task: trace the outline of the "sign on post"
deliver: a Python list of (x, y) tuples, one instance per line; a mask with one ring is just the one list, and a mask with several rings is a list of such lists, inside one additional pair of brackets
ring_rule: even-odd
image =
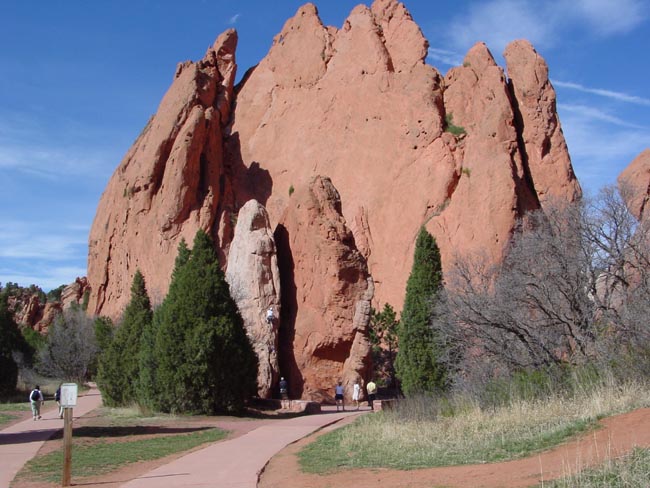
[(76, 383), (64, 383), (61, 387), (61, 394), (60, 401), (62, 407), (67, 408), (75, 407), (77, 403), (77, 398), (78, 388)]
[(61, 387), (60, 403), (64, 410), (64, 462), (62, 478), (62, 486), (65, 487), (71, 486), (71, 468), (72, 446), (72, 430), (73, 408), (77, 403), (77, 384), (73, 383), (63, 383)]

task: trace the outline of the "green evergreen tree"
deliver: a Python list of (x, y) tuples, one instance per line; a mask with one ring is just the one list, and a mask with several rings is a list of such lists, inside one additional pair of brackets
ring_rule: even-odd
[[(144, 328), (141, 338), (141, 346), (139, 358), (140, 376), (139, 380), (140, 386), (138, 394), (139, 405), (156, 410), (161, 410), (160, 395), (157, 389), (158, 384), (157, 379), (158, 361), (156, 353), (156, 344), (161, 317), (166, 315), (165, 309), (168, 307), (164, 301), (163, 303), (153, 315), (152, 321)], [(183, 237), (179, 244), (175, 265), (172, 275), (172, 285), (170, 285), (170, 289), (182, 267), (189, 261), (190, 255), (190, 251)]]
[(186, 253), (186, 246), (181, 243), (168, 295), (154, 314), (153, 329), (155, 337), (153, 358), (157, 363), (155, 374), (154, 397), (152, 405), (164, 411), (212, 414), (218, 412), (238, 412), (243, 408), (245, 400), (256, 392), (257, 358), (245, 332), (242, 318), (231, 295), (211, 240), (205, 232), (199, 230), (195, 237), (192, 250)]
[(97, 382), (102, 392), (104, 403), (110, 406), (128, 405), (138, 399), (140, 360), (141, 337), (144, 330), (152, 320), (152, 313), (150, 300), (147, 294), (144, 278), (138, 269), (134, 277), (131, 288), (131, 299), (125, 310), (122, 322), (108, 346), (101, 356), (99, 363), (99, 373)]
[(399, 349), (396, 361), (396, 372), (403, 391), (407, 396), (420, 393), (426, 393), (445, 388), (447, 379), (445, 368), (437, 359), (440, 355), (436, 342), (434, 332), (430, 326), (432, 306), (442, 285), (442, 273), (440, 253), (434, 238), (422, 227), (418, 235), (415, 248), (412, 270), (407, 283), (405, 301), (401, 316), (399, 331)]
[(13, 318), (13, 315), (8, 306), (8, 294), (5, 290), (0, 293), (0, 393), (4, 394), (13, 392), (15, 390), (18, 374), (18, 367), (13, 357), (13, 352), (19, 348), (20, 334)]
[(397, 389), (397, 381), (395, 371), (395, 360), (398, 347), (398, 332), (400, 323), (397, 319), (397, 314), (391, 305), (386, 303), (380, 313), (371, 307), (371, 313), (369, 333), (371, 342), (374, 373), (374, 379), (381, 383), (384, 383), (392, 389)]
[(99, 316), (95, 319), (94, 323), (95, 335), (99, 349), (102, 352), (106, 351), (110, 345), (113, 339), (115, 330), (112, 320), (108, 317)]

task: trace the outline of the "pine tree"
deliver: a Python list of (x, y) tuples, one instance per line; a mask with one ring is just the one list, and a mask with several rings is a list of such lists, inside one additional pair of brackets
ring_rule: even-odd
[(440, 253), (434, 238), (422, 227), (417, 238), (414, 255), (414, 260), (411, 273), (407, 282), (405, 301), (401, 316), (399, 331), (399, 349), (396, 361), (396, 371), (404, 393), (410, 395), (443, 389), (446, 385), (447, 377), (445, 369), (437, 359), (440, 354), (430, 322), (432, 306), (442, 285), (442, 273)]
[(127, 405), (137, 400), (140, 386), (138, 382), (140, 365), (141, 336), (152, 320), (152, 313), (150, 300), (147, 294), (144, 278), (138, 269), (134, 277), (131, 288), (131, 299), (125, 310), (122, 322), (107, 349), (100, 358), (98, 384), (102, 392), (105, 404), (111, 406)]
[(158, 366), (155, 377), (155, 406), (163, 411), (197, 413), (236, 412), (242, 410), (245, 401), (256, 391), (257, 359), (244, 329), (243, 321), (235, 303), (230, 294), (229, 287), (220, 268), (212, 241), (206, 233), (199, 229), (194, 240), (192, 249), (187, 256), (181, 246), (167, 297), (154, 314), (153, 329), (155, 333), (154, 356)]
[(15, 390), (18, 373), (18, 368), (13, 356), (13, 351), (18, 349), (19, 335), (18, 328), (8, 307), (8, 293), (4, 291), (0, 291), (0, 372), (0, 393), (9, 393)]

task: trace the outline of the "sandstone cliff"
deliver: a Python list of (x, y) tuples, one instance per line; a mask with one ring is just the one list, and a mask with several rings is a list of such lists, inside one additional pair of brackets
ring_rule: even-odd
[[(307, 3), (286, 23), (265, 58), (234, 88), (236, 34), (231, 30), (220, 36), (201, 62), (181, 64), (157, 112), (115, 172), (101, 200), (90, 235), (88, 277), (92, 290), (89, 311), (118, 318), (127, 302), (131, 280), (137, 267), (144, 273), (154, 303), (160, 302), (166, 293), (179, 239), (190, 241), (199, 226), (212, 234), (225, 265), (237, 212), (252, 198), (268, 209), (269, 228), (285, 240), (277, 263), (283, 277), (296, 267), (295, 256), (301, 256), (301, 266), (316, 260), (320, 269), (331, 270), (340, 251), (319, 255), (323, 248), (302, 235), (327, 216), (329, 205), (313, 205), (310, 223), (295, 205), (296, 200), (312, 201), (307, 189), (315, 175), (326, 175), (337, 188), (341, 216), (352, 233), (343, 240), (354, 245), (376, 283), (374, 305), (379, 307), (387, 302), (400, 309), (418, 228), (425, 224), (440, 243), (444, 271), (451, 269), (456, 255), (479, 252), (499, 261), (518, 217), (552, 197), (573, 200), (580, 195), (555, 109), (555, 96), (545, 63), (528, 42), (518, 40), (506, 48), (508, 75), (495, 62), (486, 45), (477, 44), (468, 53), (463, 66), (453, 69), (444, 77), (426, 59), (428, 43), (402, 3), (392, 0), (376, 0), (371, 7), (357, 6), (340, 29), (323, 26), (315, 6)], [(340, 363), (355, 333), (335, 323), (347, 316), (359, 290), (341, 285), (338, 299), (324, 299), (298, 269), (287, 295), (303, 298), (287, 308), (284, 295), (281, 331), (288, 315), (295, 338), (280, 340), (280, 363), (302, 379), (291, 386), (309, 396), (324, 395), (334, 378), (352, 376), (364, 368)], [(331, 345), (346, 344), (342, 350), (321, 347), (305, 339), (322, 335)], [(305, 347), (320, 365), (310, 362), (297, 347)], [(319, 359), (337, 358), (327, 367)], [(268, 301), (261, 293), (251, 303)], [(330, 315), (321, 313), (326, 303)], [(271, 358), (269, 370), (275, 379)]]
[(650, 149), (646, 149), (633, 160), (618, 177), (618, 181), (623, 193), (628, 208), (637, 219), (642, 220), (648, 220), (649, 216), (647, 205), (650, 198)]
[[(282, 313), (280, 305), (280, 279), (275, 242), (265, 208), (255, 200), (251, 200), (240, 209), (228, 258), (226, 277), (232, 296), (236, 302), (243, 318), (247, 332), (259, 361), (257, 385), (259, 398), (267, 398), (271, 397), (272, 388), (279, 380), (278, 347), (278, 330)], [(266, 319), (266, 310), (273, 308), (275, 319), (268, 323)]]
[(88, 279), (92, 288), (88, 311), (118, 319), (129, 300), (131, 282), (137, 268), (145, 276), (152, 303), (160, 303), (166, 294), (179, 242), (183, 238), (190, 243), (199, 228), (209, 231), (217, 244), (230, 223), (228, 218), (219, 223), (218, 210), (226, 192), (223, 159), (223, 128), (229, 121), (235, 71), (236, 32), (229, 30), (220, 36), (201, 61), (196, 63), (186, 62), (178, 66), (172, 85), (161, 102), (156, 114), (149, 122), (117, 168), (100, 200), (89, 238)]
[(370, 318), (370, 306), (374, 290), (372, 279), (368, 274), (366, 261), (356, 247), (353, 236), (342, 215), (340, 196), (328, 178), (316, 177), (292, 196), (276, 230), (276, 238), (281, 266), (282, 302), (283, 317), (280, 333), (280, 359), (282, 374), (288, 379), (290, 396), (320, 401), (325, 400), (332, 401), (335, 381), (342, 380), (350, 393), (356, 377), (367, 378), (370, 364), (370, 346), (367, 329)]

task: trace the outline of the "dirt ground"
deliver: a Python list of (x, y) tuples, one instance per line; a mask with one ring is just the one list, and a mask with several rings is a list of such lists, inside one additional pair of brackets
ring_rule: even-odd
[(584, 468), (602, 463), (605, 459), (619, 457), (635, 447), (650, 447), (650, 409), (646, 408), (600, 421), (601, 428), (551, 450), (523, 459), (499, 463), (436, 468), (405, 471), (382, 469), (364, 469), (346, 470), (330, 475), (313, 475), (300, 472), (296, 454), (302, 447), (324, 433), (317, 433), (286, 448), (272, 459), (261, 476), (258, 488), (327, 488), (353, 486), (357, 488), (375, 488), (379, 486), (389, 488), (475, 487), (527, 487), (574, 473)]

